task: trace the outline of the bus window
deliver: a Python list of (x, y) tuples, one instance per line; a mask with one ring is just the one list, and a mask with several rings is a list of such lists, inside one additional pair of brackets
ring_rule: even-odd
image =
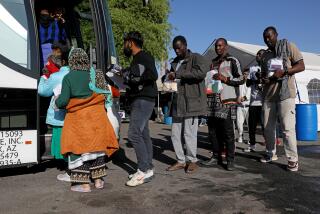
[(32, 130), (36, 129), (36, 123), (37, 113), (36, 108), (37, 94), (34, 90), (22, 89), (2, 89), (0, 92), (0, 130), (11, 130), (17, 128), (27, 130)]
[(0, 41), (1, 44), (0, 49), (0, 54), (15, 63), (26, 68), (30, 69), (31, 66), (29, 53), (30, 53), (29, 49), (30, 47), (29, 42), (29, 38), (27, 21), (27, 17), (25, 9), (24, 0), (0, 0), (0, 30), (1, 28)]

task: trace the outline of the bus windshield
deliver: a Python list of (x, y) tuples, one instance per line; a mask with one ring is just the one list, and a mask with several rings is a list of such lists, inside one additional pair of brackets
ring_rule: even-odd
[(0, 49), (0, 54), (15, 63), (26, 68), (30, 69), (30, 62), (28, 53), (29, 53), (29, 38), (28, 32), (27, 17), (23, 0), (0, 0), (0, 30), (1, 28), (0, 41), (1, 44)]

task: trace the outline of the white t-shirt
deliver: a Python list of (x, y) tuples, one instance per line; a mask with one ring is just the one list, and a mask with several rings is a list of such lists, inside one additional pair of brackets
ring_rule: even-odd
[(250, 100), (251, 88), (247, 87), (246, 84), (243, 84), (239, 86), (239, 93), (241, 97), (246, 97), (246, 100), (241, 102), (241, 105), (244, 106), (248, 106), (250, 104)]
[[(262, 90), (258, 88), (258, 86), (257, 84), (253, 84), (252, 83), (251, 88), (250, 105), (253, 106), (262, 106)], [(260, 66), (251, 66), (249, 70), (249, 72), (248, 79), (253, 80), (257, 80), (256, 74), (259, 70), (261, 73), (261, 69)]]

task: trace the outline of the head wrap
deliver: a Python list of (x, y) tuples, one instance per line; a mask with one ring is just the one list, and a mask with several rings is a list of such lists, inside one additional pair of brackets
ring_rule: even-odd
[(88, 71), (89, 73), (90, 69), (90, 63), (89, 58), (85, 51), (83, 49), (79, 48), (75, 48), (71, 50), (70, 53), (68, 61), (70, 69), (73, 70)]

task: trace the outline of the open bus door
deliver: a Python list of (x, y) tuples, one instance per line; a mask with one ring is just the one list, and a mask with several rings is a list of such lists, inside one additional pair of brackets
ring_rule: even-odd
[[(40, 131), (46, 124), (40, 122), (40, 113), (40, 99), (37, 93), (37, 87), (39, 78), (41, 74), (40, 67), (40, 46), (38, 38), (37, 11), (38, 4), (50, 8), (56, 7), (63, 8), (65, 12), (66, 25), (65, 26), (70, 46), (80, 47), (86, 50), (91, 60), (92, 65), (97, 69), (104, 71), (108, 68), (110, 64), (116, 64), (117, 59), (111, 26), (111, 22), (107, 5), (105, 0), (70, 0), (66, 1), (58, 0), (0, 0), (0, 28), (2, 33), (0, 35), (0, 80), (0, 168), (21, 166), (26, 165), (31, 165), (39, 163), (43, 154), (49, 154), (50, 146), (51, 142), (50, 133), (44, 133), (45, 137), (40, 139)], [(44, 147), (44, 151), (40, 152), (40, 147)]]

